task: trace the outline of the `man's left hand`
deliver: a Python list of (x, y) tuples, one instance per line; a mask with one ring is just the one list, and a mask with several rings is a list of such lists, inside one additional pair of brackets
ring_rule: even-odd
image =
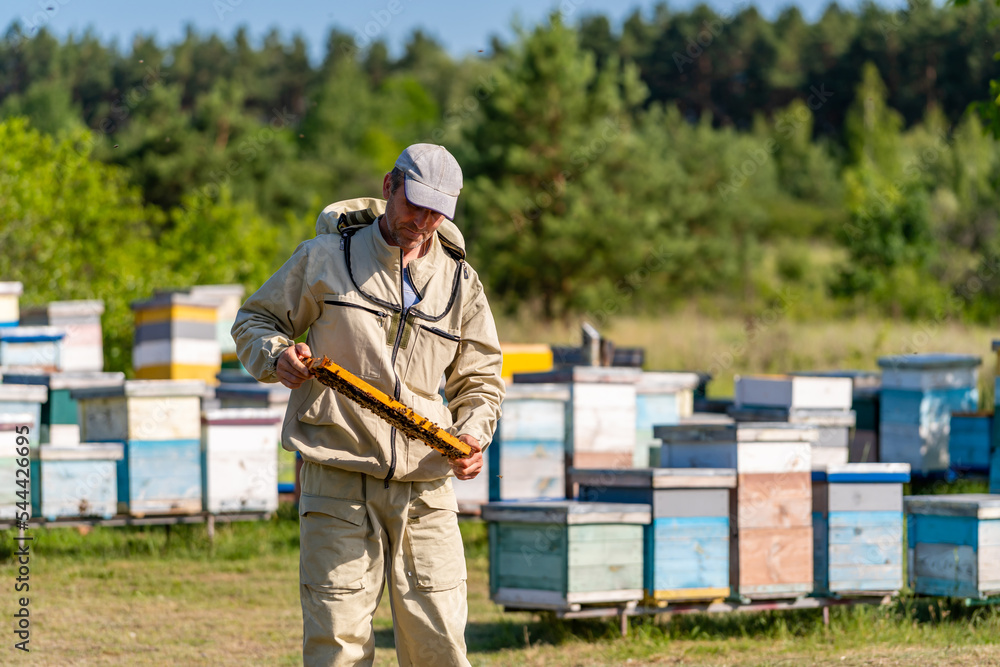
[(473, 452), (470, 457), (463, 459), (454, 459), (450, 461), (451, 466), (456, 476), (460, 480), (469, 480), (473, 479), (482, 471), (484, 463), (483, 462), (482, 450), (477, 439), (468, 435), (460, 435), (458, 439), (467, 444), (472, 448)]

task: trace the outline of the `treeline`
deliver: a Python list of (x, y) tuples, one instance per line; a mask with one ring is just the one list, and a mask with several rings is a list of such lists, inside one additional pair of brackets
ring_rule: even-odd
[(415, 32), (396, 59), (380, 41), (360, 50), (348, 33), (331, 31), (322, 63), (310, 63), (305, 42), (272, 34), (255, 47), (244, 30), (229, 40), (189, 30), (182, 41), (165, 47), (139, 36), (125, 52), (88, 34), (59, 41), (43, 29), (30, 36), (14, 25), (0, 47), (0, 244), (0, 278), (25, 281), (27, 301), (100, 297), (107, 302), (108, 357), (115, 368), (127, 368), (130, 345), (129, 302), (164, 286), (237, 281), (254, 290), (311, 231), (316, 213), (330, 201), (379, 192), (381, 177), (404, 146), (416, 141), (444, 143), (458, 156), (467, 176), (457, 220), (497, 305), (511, 312), (552, 317), (586, 316), (600, 323), (623, 313), (651, 311), (696, 299), (704, 307), (748, 316), (776, 302), (792, 316), (831, 316), (871, 310), (909, 318), (991, 318), (1000, 313), (1000, 229), (1000, 147), (966, 106), (987, 96), (990, 78), (1000, 78), (988, 25), (1000, 12), (985, 4), (957, 9), (918, 5), (896, 14), (868, 5), (854, 14), (832, 7), (813, 25), (791, 9), (770, 23), (750, 8), (722, 17), (703, 7), (677, 14), (661, 7), (649, 18), (635, 13), (616, 34), (603, 16), (587, 16), (570, 25), (557, 16), (484, 54), (457, 60), (427, 36)]

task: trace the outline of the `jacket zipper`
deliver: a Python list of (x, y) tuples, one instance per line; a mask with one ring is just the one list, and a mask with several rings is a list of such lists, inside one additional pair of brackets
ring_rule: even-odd
[(328, 305), (356, 308), (367, 311), (377, 316), (380, 321), (381, 326), (384, 322), (384, 318), (388, 317), (388, 313), (371, 308), (363, 305), (345, 302), (325, 300), (324, 303)]
[(421, 324), (420, 327), (425, 330), (439, 336), (449, 340), (457, 342), (461, 342), (460, 336), (455, 335), (435, 327), (431, 327)]
[[(401, 310), (401, 316), (392, 351), (391, 359), (391, 363), (395, 377), (394, 395), (394, 399), (398, 401), (401, 393), (401, 382), (398, 373), (395, 368), (395, 363), (398, 351), (400, 347), (409, 312), (405, 305)], [(391, 457), (389, 470), (387, 476), (384, 481), (385, 488), (389, 488), (389, 482), (393, 477), (397, 464), (396, 441), (397, 429), (393, 426), (391, 430), (390, 438), (391, 442)], [(403, 304), (403, 279), (402, 275), (403, 259), (403, 252), (401, 248), (400, 253), (400, 278), (399, 287), (400, 303)]]

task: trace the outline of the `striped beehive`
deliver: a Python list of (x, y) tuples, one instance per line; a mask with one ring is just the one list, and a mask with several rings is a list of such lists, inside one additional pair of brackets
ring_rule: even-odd
[(812, 443), (819, 437), (815, 428), (803, 425), (782, 423), (744, 423), (731, 425), (689, 425), (656, 427), (655, 433), (663, 442), (661, 450), (661, 466), (667, 468), (724, 468), (737, 470), (737, 484), (730, 510), (731, 523), (730, 585), (736, 596), (752, 599), (771, 599), (796, 597), (810, 593), (813, 587), (811, 463)]
[(486, 450), (488, 467), (488, 497), (490, 501), (509, 500), (565, 499), (566, 412), (571, 390), (566, 385), (548, 384), (508, 384), (501, 417), (491, 445)]
[(951, 414), (948, 450), (949, 456), (949, 470), (955, 475), (989, 475), (993, 427), (993, 412), (956, 412)]
[(590, 502), (639, 503), (651, 506), (651, 521), (644, 528), (644, 585), (648, 599), (654, 603), (721, 599), (730, 596), (730, 522), (729, 518), (731, 489), (736, 486), (736, 471), (732, 469), (682, 469), (647, 468), (630, 470), (575, 470), (570, 472), (580, 488), (580, 500)]
[(78, 420), (78, 407), (76, 402), (71, 396), (71, 390), (93, 386), (113, 386), (122, 384), (125, 380), (124, 374), (119, 372), (68, 372), (23, 371), (3, 373), (3, 383), (44, 386), (47, 390), (47, 401), (41, 405), (40, 420), (40, 440), (42, 444), (71, 445), (80, 443), (80, 430)]
[(163, 294), (148, 301), (132, 303), (136, 327), (133, 351), (133, 363), (138, 379), (192, 379), (212, 383), (221, 367), (221, 351), (217, 337), (217, 308), (203, 300), (183, 294)]
[(45, 325), (58, 327), (66, 333), (62, 342), (60, 370), (72, 372), (101, 372), (104, 366), (101, 316), (104, 311), (104, 303), (99, 300), (81, 300), (51, 302), (45, 306), (24, 309), (21, 314), (21, 325)]
[(649, 459), (651, 449), (658, 447), (660, 443), (653, 435), (653, 426), (679, 424), (681, 419), (692, 415), (694, 390), (701, 384), (701, 378), (697, 373), (674, 372), (646, 372), (641, 375), (636, 387), (636, 446), (632, 463), (633, 467), (647, 467), (659, 461)]
[(117, 468), (123, 457), (123, 446), (119, 443), (80, 443), (70, 446), (50, 445), (44, 444), (32, 452), (31, 461), (33, 514), (51, 521), (61, 518), (78, 517), (94, 517), (111, 518), (117, 511)]
[(246, 291), (242, 285), (234, 284), (220, 284), (218, 285), (200, 285), (178, 290), (157, 290), (155, 297), (167, 296), (175, 294), (190, 296), (192, 300), (216, 308), (215, 336), (220, 347), (222, 368), (243, 369), (237, 357), (236, 345), (231, 331)]
[(283, 413), (269, 409), (242, 408), (211, 410), (202, 413), (202, 470), (203, 506), (206, 511), (214, 513), (231, 512), (274, 512), (277, 508), (277, 451), (275, 446)]
[(815, 593), (820, 595), (887, 594), (898, 592), (903, 585), (903, 484), (909, 481), (909, 465), (895, 463), (850, 463), (842, 465), (832, 465), (812, 472)]
[(9, 371), (28, 369), (34, 369), (54, 372), (61, 370), (63, 354), (62, 349), (65, 332), (61, 327), (38, 326), (17, 326), (13, 327), (0, 328), (0, 365)]
[(20, 320), (20, 314), (19, 303), (20, 297), (23, 293), (23, 286), (21, 282), (0, 282), (0, 327), (13, 327), (18, 325)]
[(914, 476), (943, 476), (949, 468), (948, 446), (950, 431), (951, 413), (976, 411), (978, 407), (978, 367), (981, 362), (976, 356), (945, 354), (929, 354), (885, 357), (878, 359), (883, 372), (880, 400), (880, 457), (883, 462), (909, 463)]
[(490, 502), (482, 508), (482, 516), (489, 524), (491, 599), (501, 605), (531, 609), (566, 609), (579, 605), (639, 601), (643, 596), (643, 529), (650, 520), (649, 505), (631, 504), (590, 503), (573, 501), (523, 502)]
[[(636, 452), (636, 432), (632, 426), (637, 423), (636, 398), (636, 387), (642, 376), (642, 370), (632, 368), (577, 366), (544, 373), (514, 375), (514, 386), (520, 383), (554, 383), (568, 385), (569, 393), (566, 416), (566, 468), (610, 468), (631, 467)], [(574, 497), (574, 490), (568, 486), (565, 498)]]
[(904, 498), (907, 526), (909, 584), (915, 593), (924, 595), (986, 598), (1000, 594), (1000, 496), (985, 494), (955, 494), (928, 496), (908, 496)]
[(78, 401), (82, 440), (89, 442), (124, 442), (124, 458), (118, 462), (117, 472), (119, 512), (140, 516), (151, 514), (195, 513), (201, 510), (202, 500), (200, 400), (206, 393), (205, 384), (195, 381), (172, 381), (138, 380), (115, 386), (71, 389), (71, 397)]
[(40, 430), (42, 407), (48, 400), (47, 389), (43, 386), (5, 383), (0, 385), (0, 414), (30, 415), (31, 427), (29, 435), (30, 444), (32, 448), (36, 447), (41, 443)]
[(20, 516), (22, 512), (31, 513), (30, 488), (30, 469), (19, 465), (23, 460), (23, 445), (27, 435), (37, 431), (37, 415), (32, 412), (0, 412), (0, 480), (4, 480), (0, 487), (0, 520), (12, 520)]

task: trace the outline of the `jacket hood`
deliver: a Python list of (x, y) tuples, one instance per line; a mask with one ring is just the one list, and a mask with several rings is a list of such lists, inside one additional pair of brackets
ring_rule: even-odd
[[(345, 229), (370, 225), (385, 212), (386, 201), (379, 198), (355, 198), (330, 204), (319, 214), (316, 224), (316, 236), (326, 234), (339, 234)], [(466, 255), (464, 236), (453, 222), (445, 218), (437, 229), (442, 244), (458, 254), (464, 259)]]

